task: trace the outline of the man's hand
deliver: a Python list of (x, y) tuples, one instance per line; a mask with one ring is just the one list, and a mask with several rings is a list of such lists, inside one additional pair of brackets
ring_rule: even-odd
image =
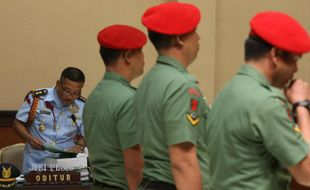
[(80, 145), (74, 145), (74, 146), (66, 150), (66, 151), (76, 153), (82, 153), (84, 151), (84, 147)]
[(39, 139), (35, 138), (31, 138), (28, 142), (32, 147), (32, 148), (36, 149), (41, 150), (43, 149), (43, 145), (41, 141)]
[(308, 83), (300, 79), (296, 80), (295, 80), (289, 87), (285, 89), (285, 94), (289, 102), (293, 104), (299, 101), (305, 100), (305, 99), (309, 98), (310, 94), (310, 91)]
[(32, 148), (36, 149), (41, 150), (43, 149), (43, 145), (40, 139), (33, 137), (28, 130), (24, 123), (21, 122), (16, 119), (13, 122), (12, 126), (16, 133), (28, 143), (30, 144)]

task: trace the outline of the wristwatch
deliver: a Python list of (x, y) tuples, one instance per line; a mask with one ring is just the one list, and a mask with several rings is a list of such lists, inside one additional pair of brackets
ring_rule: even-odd
[(310, 108), (310, 100), (301, 100), (303, 101), (299, 101), (293, 104), (292, 113), (294, 122), (297, 123), (297, 107), (302, 106), (307, 108), (309, 112)]

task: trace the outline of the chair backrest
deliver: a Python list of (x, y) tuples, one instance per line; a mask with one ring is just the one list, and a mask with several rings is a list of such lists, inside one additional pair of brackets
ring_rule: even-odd
[(9, 163), (13, 164), (19, 169), (22, 174), (23, 172), (23, 156), (24, 148), (25, 144), (23, 143), (19, 143), (11, 145), (2, 148), (1, 150), (0, 148), (0, 162), (3, 163)]

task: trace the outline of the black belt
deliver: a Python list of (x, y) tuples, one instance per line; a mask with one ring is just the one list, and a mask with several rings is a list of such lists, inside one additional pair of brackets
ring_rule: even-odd
[(142, 188), (143, 187), (150, 188), (158, 190), (177, 190), (176, 186), (173, 184), (161, 181), (152, 181), (144, 178), (141, 183)]
[(95, 186), (106, 187), (112, 188), (116, 190), (124, 190), (122, 188), (115, 186), (104, 183), (94, 179), (93, 181), (93, 185)]

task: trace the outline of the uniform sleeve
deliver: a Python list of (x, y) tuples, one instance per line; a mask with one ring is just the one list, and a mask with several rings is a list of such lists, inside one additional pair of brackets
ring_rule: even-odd
[(18, 120), (25, 123), (27, 122), (29, 116), (29, 112), (31, 108), (33, 100), (33, 97), (31, 93), (28, 93), (25, 98), (25, 99), (23, 103), (19, 109), (15, 117)]
[(120, 143), (122, 150), (125, 150), (138, 144), (139, 144), (139, 131), (136, 126), (134, 121), (133, 104), (133, 98), (130, 98), (124, 103), (122, 107), (119, 111), (117, 115), (117, 119), (116, 124), (117, 130), (119, 137)]
[(269, 98), (257, 109), (256, 116), (254, 120), (254, 125), (259, 132), (267, 149), (283, 166), (287, 167), (295, 165), (299, 162), (308, 154), (309, 150), (307, 143), (304, 141), (302, 136), (296, 125), (295, 126), (293, 122), (290, 117), (290, 109), (283, 105), (283, 102), (275, 98)]
[(186, 142), (190, 142), (195, 145), (196, 145), (198, 138), (198, 125), (201, 115), (200, 111), (201, 103), (200, 99), (203, 98), (190, 94), (189, 91), (190, 89), (198, 92), (198, 91), (195, 87), (191, 87), (189, 83), (180, 84), (176, 83), (172, 83), (171, 87), (167, 88), (163, 113), (165, 133), (168, 145), (172, 145), (181, 143)]

